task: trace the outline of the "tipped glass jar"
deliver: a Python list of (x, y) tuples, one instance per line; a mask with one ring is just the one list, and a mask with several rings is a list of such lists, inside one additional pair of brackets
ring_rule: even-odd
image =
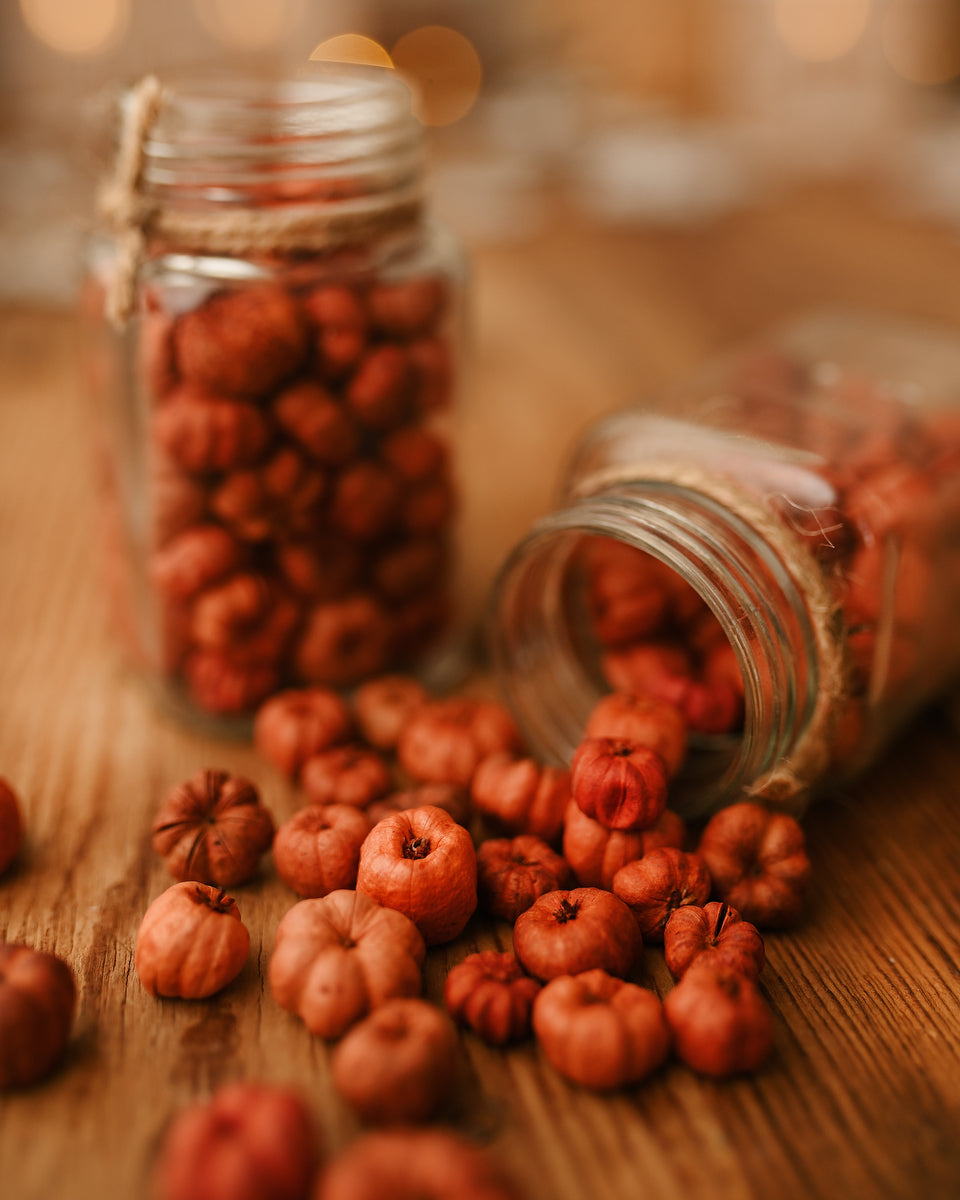
[(187, 713), (241, 717), (283, 686), (315, 683), (341, 688), (393, 667), (415, 671), (437, 681), (455, 672), (458, 653), (454, 543), (457, 497), (452, 428), (462, 261), (451, 238), (427, 219), (423, 143), (406, 86), (391, 70), (334, 66), (297, 82), (144, 81), (124, 96), (115, 162), (100, 205), (111, 229), (93, 245), (87, 308), (106, 310), (116, 328), (93, 347), (94, 382), (108, 409), (101, 462), (106, 559), (112, 613), (135, 659), (168, 700)]
[(625, 411), (599, 421), (581, 439), (562, 484), (559, 504), (510, 555), (493, 590), (492, 648), (503, 691), (536, 751), (550, 760), (569, 761), (597, 699), (610, 690), (655, 695), (684, 713), (692, 746), (670, 805), (694, 816), (747, 794), (799, 811), (812, 790), (838, 781), (868, 763), (901, 722), (960, 673), (960, 338), (951, 332), (861, 315), (825, 313), (786, 328), (762, 343), (725, 358), (654, 407)]

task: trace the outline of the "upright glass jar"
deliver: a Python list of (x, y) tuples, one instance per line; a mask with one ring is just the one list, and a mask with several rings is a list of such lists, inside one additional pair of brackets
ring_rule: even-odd
[(416, 671), (440, 683), (455, 670), (458, 648), (455, 536), (457, 498), (452, 421), (462, 264), (453, 240), (428, 219), (424, 195), (424, 147), (407, 86), (388, 69), (333, 66), (303, 80), (273, 83), (238, 80), (144, 81), (123, 97), (116, 159), (101, 205), (111, 229), (92, 247), (89, 298), (113, 319), (98, 379), (108, 410), (102, 474), (114, 616), (136, 660), (170, 703), (197, 716), (240, 717), (282, 686), (309, 683), (344, 688), (390, 668)]
[(862, 315), (824, 312), (726, 358), (654, 406), (614, 414), (591, 427), (579, 443), (561, 487), (558, 509), (540, 521), (508, 558), (493, 592), (491, 639), (500, 682), (532, 745), (549, 760), (569, 761), (596, 701), (606, 692), (651, 693), (683, 710), (691, 732), (691, 752), (672, 803), (693, 816), (747, 794), (799, 811), (812, 791), (865, 765), (903, 720), (960, 672), (960, 336), (952, 332)]

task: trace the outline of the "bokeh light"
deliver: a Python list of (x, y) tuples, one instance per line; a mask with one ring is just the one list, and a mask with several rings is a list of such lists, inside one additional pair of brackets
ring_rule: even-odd
[(20, 9), (25, 24), (36, 38), (58, 53), (71, 56), (89, 56), (105, 52), (118, 43), (126, 32), (130, 15), (130, 0), (20, 0)]
[(785, 46), (800, 59), (813, 62), (825, 62), (841, 58), (855, 47), (865, 32), (870, 17), (870, 0), (775, 0), (774, 19), (778, 34)]
[(240, 50), (252, 50), (263, 49), (279, 43), (302, 16), (304, 0), (193, 0), (200, 21), (209, 33), (224, 45)]
[(394, 65), (410, 82), (415, 91), (417, 115), (424, 124), (437, 126), (451, 124), (462, 118), (471, 109), (479, 94), (483, 75), (482, 62), (468, 37), (448, 27), (433, 25), (418, 28), (401, 37), (390, 51)]
[(345, 33), (327, 39), (316, 46), (308, 58), (313, 61), (328, 61), (392, 67), (393, 63), (387, 50), (373, 39), (361, 34)]
[(960, 13), (955, 0), (892, 0), (881, 27), (882, 44), (888, 62), (899, 75), (910, 82), (929, 85), (944, 83), (960, 75)]

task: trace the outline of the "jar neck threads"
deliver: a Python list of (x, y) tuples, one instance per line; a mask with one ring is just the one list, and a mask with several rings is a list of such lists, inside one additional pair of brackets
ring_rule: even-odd
[(423, 216), (424, 147), (421, 129), (412, 111), (410, 90), (395, 73), (384, 69), (336, 65), (312, 78), (294, 81), (196, 80), (163, 83), (150, 76), (128, 91), (121, 101), (121, 124), (114, 173), (100, 195), (100, 211), (117, 235), (123, 251), (109, 312), (120, 325), (130, 313), (134, 276), (147, 253), (180, 252), (213, 255), (291, 256), (329, 253), (417, 235)]
[[(745, 716), (742, 736), (696, 739), (672, 803), (688, 816), (707, 811), (749, 789), (787, 807), (796, 807), (807, 776), (823, 767), (824, 738), (810, 739), (817, 723), (826, 663), (809, 598), (771, 542), (743, 514), (701, 489), (664, 479), (637, 478), (594, 491), (539, 522), (511, 556), (499, 577), (493, 600), (491, 644), (501, 684), (534, 749), (551, 760), (569, 762), (593, 705), (608, 688), (599, 667), (599, 650), (588, 627), (579, 549), (587, 537), (615, 538), (660, 560), (692, 586), (716, 617), (736, 654), (744, 685)], [(812, 755), (818, 760), (807, 767), (802, 760)]]
[(368, 215), (420, 202), (424, 163), (422, 130), (412, 111), (410, 90), (396, 73), (382, 68), (332, 65), (312, 78), (272, 82), (241, 79), (175, 81), (164, 85), (158, 111), (144, 142), (141, 187), (147, 200), (178, 213), (310, 206), (322, 208), (331, 221), (361, 208)]

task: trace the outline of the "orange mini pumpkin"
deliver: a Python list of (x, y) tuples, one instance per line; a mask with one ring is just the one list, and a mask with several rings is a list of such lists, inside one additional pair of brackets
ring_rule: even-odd
[(305, 1200), (319, 1157), (319, 1144), (306, 1103), (299, 1094), (285, 1087), (239, 1080), (220, 1087), (208, 1101), (196, 1101), (178, 1112), (165, 1132), (154, 1169), (154, 1195), (156, 1200)]
[(316, 898), (342, 888), (352, 888), (355, 883), (361, 845), (370, 828), (369, 818), (359, 809), (343, 804), (329, 804), (303, 808), (280, 827), (275, 838), (273, 853), (276, 869), (283, 881), (303, 898)]
[(282, 1008), (299, 1016), (310, 1031), (325, 1038), (336, 1038), (383, 1001), (396, 996), (418, 996), (421, 989), (421, 967), (425, 954), (424, 941), (413, 922), (397, 911), (383, 907), (364, 894), (341, 889), (321, 898), (304, 900), (293, 906), (279, 924), (269, 968), (269, 982), (273, 995)]
[(554, 1068), (568, 1079), (591, 1089), (606, 1090), (638, 1083), (662, 1065), (670, 1051), (671, 1035), (661, 1002), (653, 992), (596, 968), (579, 974), (559, 976), (548, 983), (536, 997), (533, 1008), (533, 1027), (543, 1051)]
[(331, 1056), (331, 1078), (339, 1094), (364, 1122), (375, 1124), (408, 1124), (428, 1120), (450, 1095), (456, 1079), (458, 1039), (456, 1029), (447, 1014), (423, 999), (405, 997), (390, 999), (353, 1027), (339, 1043)]
[(311, 1200), (457, 1200), (517, 1200), (519, 1192), (502, 1174), (490, 1154), (461, 1136), (439, 1128), (419, 1129), (398, 1128), (369, 1132), (355, 1139), (320, 1175)]
[(23, 838), (23, 823), (17, 796), (14, 790), (4, 779), (0, 778), (0, 875), (7, 869), (15, 857)]
[(685, 826), (681, 818), (666, 808), (653, 826), (645, 830), (633, 831), (608, 829), (582, 811), (576, 801), (572, 799), (566, 808), (563, 835), (563, 853), (580, 885), (612, 890), (613, 877), (621, 867), (660, 847), (671, 846), (681, 850), (685, 837)]
[(256, 873), (261, 856), (272, 843), (275, 829), (271, 815), (261, 804), (258, 789), (249, 781), (221, 770), (205, 769), (177, 786), (168, 794), (154, 821), (152, 835), (153, 848), (165, 859), (168, 870), (177, 880), (200, 882), (226, 888), (245, 882)]
[(68, 1041), (75, 1011), (77, 990), (73, 972), (66, 962), (55, 955), (20, 944), (0, 942), (0, 1091), (30, 1085), (47, 1075), (57, 1064)]
[(369, 834), (362, 847), (356, 889), (370, 896), (379, 903), (403, 913), (416, 924), (428, 946), (450, 941), (461, 933), (477, 905), (477, 869), (476, 854), (469, 833), (440, 808), (425, 806), (382, 819)]
[(471, 794), (475, 808), (497, 826), (514, 835), (529, 834), (550, 843), (558, 838), (562, 828), (565, 808), (570, 798), (570, 773), (567, 769), (541, 765), (533, 759), (508, 752), (500, 752), (488, 756), (481, 761), (472, 777)]
[(235, 979), (242, 969), (249, 952), (250, 938), (235, 901), (220, 889), (193, 881), (185, 881), (172, 886), (154, 900), (145, 913), (137, 934), (135, 952), (135, 968), (145, 989), (155, 996), (199, 999), (213, 995)]
[(542, 896), (525, 912), (518, 917), (514, 927), (514, 950), (523, 967), (532, 975), (545, 981), (561, 975), (574, 974), (597, 968), (619, 977), (626, 976), (642, 951), (642, 936), (627, 904), (611, 893), (595, 887), (550, 892)]
[(676, 775), (685, 757), (687, 745), (687, 727), (683, 717), (673, 705), (646, 695), (633, 695), (621, 692), (613, 692), (601, 698), (591, 713), (584, 731), (584, 738), (603, 737), (629, 740), (639, 745), (645, 746), (658, 753), (665, 763), (669, 777)]
[(426, 702), (414, 710), (400, 731), (397, 746), (398, 761), (405, 772), (415, 781), (448, 783), (467, 788), (480, 762), (489, 755), (500, 752), (519, 752), (521, 741), (515, 722), (505, 707), (495, 702), (461, 697), (449, 697)]

